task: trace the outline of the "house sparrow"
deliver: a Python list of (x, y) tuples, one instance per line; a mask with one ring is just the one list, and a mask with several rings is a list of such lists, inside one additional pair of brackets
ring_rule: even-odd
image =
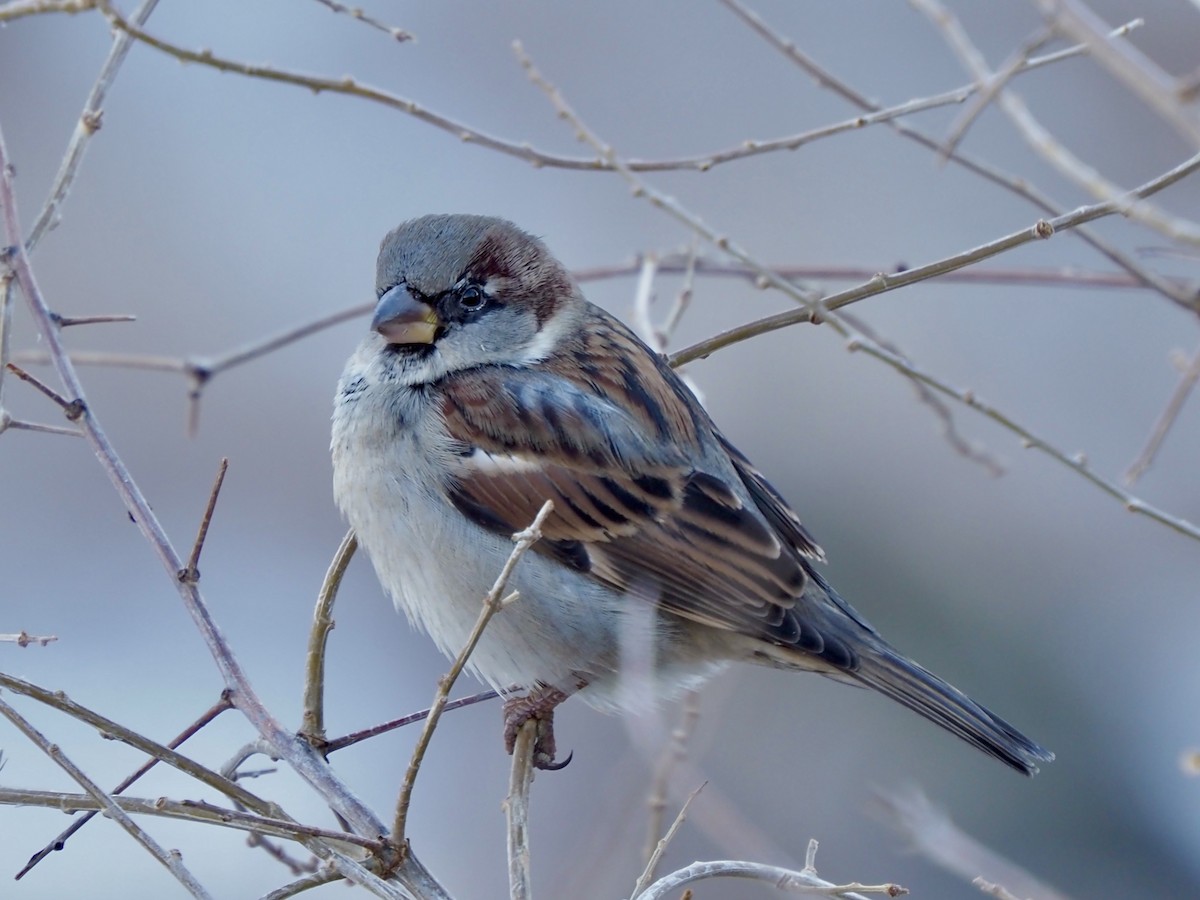
[(539, 541), (511, 575), (520, 598), (493, 617), (469, 661), (477, 675), (505, 693), (508, 750), (522, 721), (537, 719), (536, 765), (554, 768), (553, 707), (574, 692), (602, 709), (631, 705), (622, 683), (635, 668), (654, 697), (671, 696), (738, 660), (785, 669), (811, 671), (880, 691), (1026, 775), (1054, 756), (938, 677), (898, 653), (817, 573), (824, 554), (783, 498), (726, 438), (677, 375), (625, 325), (590, 302), (542, 242), (500, 218), (433, 214), (401, 224), (381, 242), (376, 279), (378, 302), (369, 334), (348, 362), (337, 389), (332, 446), (335, 497), (393, 601), (451, 657), (461, 649), (511, 548), (510, 535), (529, 525), (547, 498), (555, 504)]

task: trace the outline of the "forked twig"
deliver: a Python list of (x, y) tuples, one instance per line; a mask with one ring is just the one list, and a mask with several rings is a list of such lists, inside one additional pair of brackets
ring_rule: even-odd
[(0, 697), (0, 714), (7, 718), (32, 743), (40, 749), (84, 789), (94, 803), (136, 840), (178, 880), (193, 897), (207, 900), (210, 896), (196, 878), (183, 864), (178, 854), (167, 851), (138, 825), (118, 803), (115, 799), (96, 784), (55, 745), (5, 701)]
[[(538, 70), (518, 42), (513, 48), (531, 81), (545, 93), (561, 117), (574, 126), (577, 136), (605, 156), (632, 187), (635, 196), (641, 197), (745, 265), (756, 270), (767, 283), (798, 302), (802, 308), (767, 317), (727, 331), (673, 355), (670, 363), (677, 366), (753, 336), (803, 322), (825, 323), (847, 339), (846, 349), (865, 353), (942, 394), (975, 409), (1017, 435), (1026, 447), (1036, 448), (1077, 473), (1123, 504), (1127, 511), (1146, 516), (1192, 539), (1200, 540), (1200, 526), (1152, 506), (1091, 469), (1082, 454), (1069, 455), (981, 399), (971, 390), (961, 390), (918, 368), (855, 330), (836, 310), (850, 302), (961, 267), (1031, 241), (1048, 239), (1058, 231), (1119, 212), (1128, 200), (1149, 197), (1200, 169), (1200, 153), (1149, 181), (1118, 201), (1087, 205), (1048, 221), (1039, 219), (1033, 226), (956, 255), (894, 275), (879, 274), (871, 283), (819, 299), (774, 274), (726, 236), (715, 231), (672, 198), (649, 186), (645, 180), (624, 166), (614, 149), (603, 142), (566, 102), (560, 92)], [(736, 0), (722, 0), (729, 6)]]
[[(43, 859), (53, 852), (64, 849), (65, 842), (95, 816), (96, 812), (89, 812), (77, 819), (43, 848), (31, 856), (25, 865), (15, 876), (14, 880), (19, 880)], [(221, 714), (233, 708), (227, 691), (222, 693), (221, 699), (190, 724), (165, 746), (171, 750), (175, 750), (189, 738), (195, 734)], [(112, 795), (118, 795), (137, 781), (160, 761), (159, 757), (153, 756), (131, 774), (121, 781), (112, 791)]]
[[(231, 693), (232, 701), (261, 736), (287, 758), (294, 772), (342, 816), (353, 833), (375, 837), (386, 833), (386, 828), (370, 808), (349, 791), (318, 752), (278, 721), (261, 701), (216, 624), (198, 586), (177, 580), (176, 575), (184, 564), (157, 517), (101, 425), (87, 407), (82, 384), (65, 348), (59, 328), (39, 287), (22, 240), (10, 162), (3, 135), (0, 130), (0, 209), (3, 215), (4, 240), (11, 248), (8, 263), (18, 280), (32, 318), (50, 354), (51, 361), (66, 391), (80, 402), (79, 424), (99, 463), (142, 534), (173, 581), (181, 599)], [(403, 887), (386, 882), (359, 861), (329, 844), (314, 839), (308, 849), (332, 863), (346, 876), (380, 896), (401, 898), (404, 890), (443, 899), (449, 896), (412, 853), (402, 853), (399, 847), (388, 843), (379, 857), (380, 863)]]
[[(759, 16), (738, 0), (719, 0), (751, 29), (810, 76), (819, 86), (829, 89), (857, 108), (869, 112), (877, 111), (879, 106), (800, 50), (795, 43), (771, 27)], [(1178, 305), (1193, 312), (1200, 310), (1200, 298), (1195, 289), (1180, 285), (1148, 269), (1088, 228), (1079, 226), (1073, 233), (1134, 277), (1144, 286), (1151, 288)], [(985, 180), (1029, 201), (1046, 216), (1055, 217), (1062, 215), (1061, 207), (1036, 188), (1027, 178), (1014, 176), (975, 156), (957, 150), (947, 155), (951, 161)], [(939, 154), (946, 153), (941, 141), (902, 121), (890, 120), (885, 124), (899, 134)], [(1085, 47), (1071, 49), (1081, 53)]]

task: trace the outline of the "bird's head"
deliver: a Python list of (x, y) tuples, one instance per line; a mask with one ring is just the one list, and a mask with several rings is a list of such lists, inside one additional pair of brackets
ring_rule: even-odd
[(405, 370), (425, 381), (484, 364), (528, 365), (549, 356), (584, 304), (571, 277), (540, 240), (502, 219), (470, 215), (429, 215), (403, 223), (384, 238), (379, 252), (376, 284), (378, 300), (371, 326), (389, 351), (403, 358)]

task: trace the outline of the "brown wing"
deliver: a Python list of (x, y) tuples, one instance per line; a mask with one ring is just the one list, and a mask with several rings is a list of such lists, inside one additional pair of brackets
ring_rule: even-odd
[[(803, 557), (820, 553), (786, 506), (738, 453), (732, 468), (705, 413), (673, 374), (655, 357), (658, 378), (636, 377), (630, 359), (650, 352), (621, 327), (588, 330), (568, 352), (576, 363), (568, 368), (552, 358), (532, 370), (499, 367), (473, 370), (469, 379), (452, 377), (443, 384), (443, 415), (460, 451), (450, 498), (465, 515), (492, 531), (509, 534), (527, 526), (547, 498), (556, 504), (537, 549), (620, 591), (651, 584), (661, 605), (674, 613), (707, 624), (820, 652), (822, 639), (791, 613), (809, 578)], [(772, 499), (783, 512), (759, 509), (760, 496)], [(622, 397), (627, 403), (619, 408), (606, 397)]]

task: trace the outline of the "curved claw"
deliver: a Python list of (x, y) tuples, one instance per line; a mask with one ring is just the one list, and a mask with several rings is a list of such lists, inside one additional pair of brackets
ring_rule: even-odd
[(559, 761), (551, 761), (543, 763), (539, 762), (535, 762), (535, 766), (540, 769), (546, 771), (558, 771), (567, 767), (573, 761), (573, 750), (563, 760)]

